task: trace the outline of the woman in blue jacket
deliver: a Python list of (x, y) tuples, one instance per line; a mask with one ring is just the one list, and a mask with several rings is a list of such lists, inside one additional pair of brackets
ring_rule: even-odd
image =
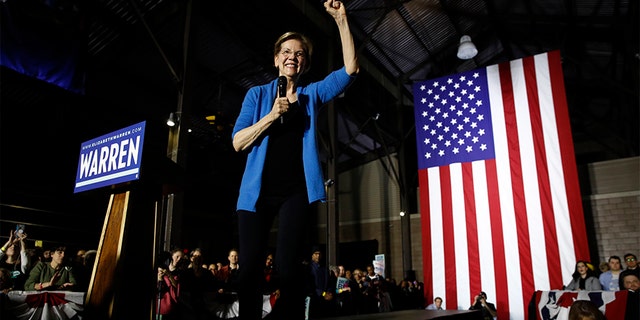
[(303, 277), (300, 258), (304, 251), (308, 207), (312, 203), (326, 199), (316, 141), (316, 124), (319, 108), (345, 91), (352, 82), (359, 70), (355, 49), (344, 5), (341, 1), (327, 0), (324, 4), (326, 11), (335, 19), (340, 35), (344, 65), (320, 81), (306, 84), (300, 83), (300, 77), (309, 69), (313, 48), (309, 39), (300, 33), (290, 32), (283, 34), (276, 42), (274, 48), (274, 64), (278, 71), (279, 78), (267, 84), (250, 88), (246, 95), (232, 134), (234, 150), (248, 152), (247, 162), (241, 184), (237, 206), (239, 230), (240, 278), (240, 319), (261, 319), (261, 305), (260, 284), (269, 231), (277, 215), (279, 223), (275, 265), (280, 276), (281, 296), (272, 311), (283, 318), (300, 319), (304, 316), (304, 286), (299, 283)]

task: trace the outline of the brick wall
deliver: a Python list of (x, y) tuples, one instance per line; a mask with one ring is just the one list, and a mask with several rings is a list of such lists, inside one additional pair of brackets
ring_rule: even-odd
[(640, 157), (629, 158), (611, 161), (594, 163), (589, 166), (589, 184), (591, 188), (591, 193), (586, 199), (585, 214), (592, 255), (591, 259), (596, 265), (600, 262), (607, 261), (609, 256), (616, 255), (622, 258), (625, 253), (633, 253), (640, 257)]

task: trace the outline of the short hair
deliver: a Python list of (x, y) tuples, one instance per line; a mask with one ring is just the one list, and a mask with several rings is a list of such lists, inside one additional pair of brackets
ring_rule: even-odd
[(625, 260), (626, 260), (626, 258), (630, 256), (634, 258), (634, 259), (638, 259), (637, 258), (634, 254), (630, 253), (626, 253), (624, 256)]
[(311, 64), (311, 60), (313, 52), (313, 45), (310, 39), (301, 33), (291, 31), (283, 34), (277, 39), (274, 45), (274, 57), (280, 53), (282, 44), (287, 41), (293, 39), (300, 41), (305, 52), (307, 61), (303, 72), (307, 72), (310, 68)]
[[(634, 276), (640, 280), (640, 278), (637, 274), (630, 270), (625, 270), (620, 273), (619, 278), (621, 283), (624, 284), (624, 279), (628, 276)], [(621, 289), (625, 287), (624, 286), (620, 286)]]
[(443, 299), (440, 297), (436, 297), (434, 300), (434, 302), (438, 300), (440, 300), (442, 303)]
[(609, 262), (613, 259), (615, 259), (619, 261), (620, 263), (621, 259), (619, 256), (613, 255), (611, 256), (610, 256), (608, 260)]

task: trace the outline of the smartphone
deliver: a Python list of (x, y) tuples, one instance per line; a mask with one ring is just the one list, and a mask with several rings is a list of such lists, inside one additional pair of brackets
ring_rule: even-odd
[(16, 227), (15, 233), (16, 235), (20, 235), (24, 234), (25, 230), (25, 225), (23, 224), (17, 224)]

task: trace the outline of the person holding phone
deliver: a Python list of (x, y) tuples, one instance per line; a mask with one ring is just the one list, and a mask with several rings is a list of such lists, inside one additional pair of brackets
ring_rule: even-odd
[(345, 7), (341, 1), (327, 0), (323, 6), (336, 23), (341, 41), (344, 66), (332, 72), (322, 80), (306, 84), (300, 77), (310, 69), (313, 47), (311, 41), (304, 35), (297, 32), (286, 32), (276, 40), (273, 53), (273, 62), (278, 72), (277, 78), (266, 84), (250, 88), (246, 95), (232, 133), (233, 146), (235, 150), (248, 152), (245, 170), (242, 178), (237, 205), (239, 236), (240, 286), (239, 290), (240, 319), (262, 319), (262, 309), (260, 284), (270, 229), (277, 215), (279, 223), (274, 266), (280, 276), (281, 294), (274, 308), (275, 318), (290, 319), (301, 319), (304, 315), (305, 292), (300, 287), (299, 279), (303, 276), (302, 265), (310, 204), (327, 200), (317, 144), (316, 123), (321, 107), (345, 91), (354, 80), (359, 70), (354, 43), (350, 30)]
[[(10, 271), (11, 290), (23, 290), (26, 279), (26, 274), (30, 267), (30, 260), (26, 250), (26, 241), (27, 235), (24, 231), (24, 224), (21, 229), (19, 224), (16, 228), (16, 233), (11, 229), (9, 238), (5, 244), (0, 249), (0, 268), (4, 268)], [(23, 232), (18, 232), (17, 230), (21, 230)]]

